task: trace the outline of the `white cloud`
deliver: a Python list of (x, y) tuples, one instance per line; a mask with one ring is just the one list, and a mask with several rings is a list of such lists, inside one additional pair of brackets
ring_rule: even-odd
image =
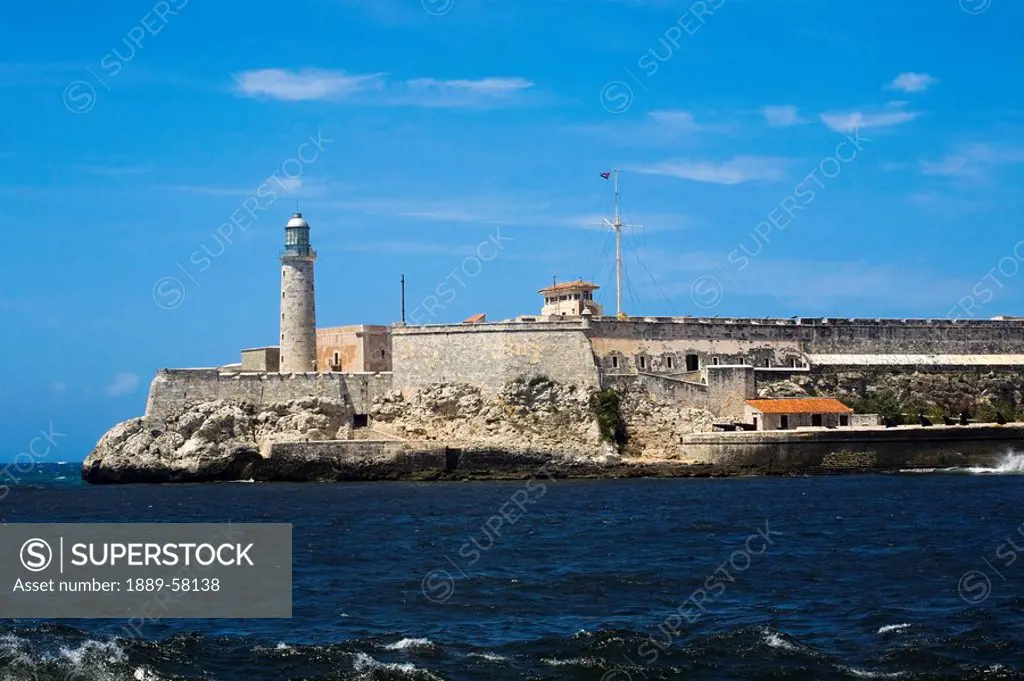
[(762, 108), (762, 113), (768, 124), (774, 127), (789, 127), (798, 125), (808, 122), (799, 115), (797, 107), (792, 105), (784, 105), (780, 106), (766, 106)]
[(921, 160), (920, 165), (922, 174), (955, 177), (972, 177), (979, 178), (985, 175), (988, 170), (994, 167), (1024, 163), (1024, 148), (980, 143), (961, 146), (955, 153), (948, 154), (935, 161)]
[(388, 81), (383, 74), (349, 74), (339, 70), (306, 69), (297, 71), (282, 69), (263, 69), (242, 72), (234, 75), (236, 94), (249, 97), (262, 97), (287, 101), (325, 101), (356, 100), (365, 103), (450, 108), (488, 106), (509, 101), (534, 87), (534, 82), (518, 77), (489, 77), (475, 80), (465, 79), (442, 80), (433, 78), (419, 78), (406, 81)]
[(932, 85), (938, 82), (933, 76), (923, 73), (905, 72), (898, 75), (893, 82), (888, 85), (888, 89), (897, 90), (909, 93), (913, 93), (922, 92), (926, 90)]
[(129, 372), (120, 372), (114, 376), (113, 380), (105, 389), (106, 394), (111, 397), (117, 397), (126, 395), (132, 393), (138, 386), (140, 382), (140, 377), (136, 374)]
[(492, 77), (476, 80), (439, 80), (432, 78), (421, 78), (408, 81), (404, 84), (405, 94), (397, 97), (398, 102), (430, 107), (470, 107), (486, 105), (508, 100), (534, 87), (534, 83), (523, 78), (514, 77), (510, 78)]
[(785, 179), (788, 160), (775, 157), (737, 156), (729, 160), (719, 163), (681, 159), (644, 166), (632, 167), (633, 171), (645, 174), (661, 175), (700, 182), (730, 185), (747, 182), (762, 181), (772, 182)]
[(879, 112), (867, 113), (860, 111), (832, 112), (820, 114), (820, 118), (828, 127), (838, 132), (848, 133), (859, 129), (882, 128), (895, 127), (915, 120), (922, 114), (919, 112), (903, 110), (901, 102), (893, 102), (884, 110)]
[(261, 96), (290, 101), (301, 101), (345, 98), (368, 89), (380, 89), (383, 85), (381, 74), (350, 75), (340, 71), (313, 69), (306, 69), (295, 72), (283, 69), (263, 69), (242, 72), (234, 75), (236, 93), (256, 98)]
[(657, 110), (649, 113), (648, 116), (655, 122), (670, 128), (678, 132), (696, 132), (705, 128), (698, 124), (695, 117), (691, 112), (676, 110)]

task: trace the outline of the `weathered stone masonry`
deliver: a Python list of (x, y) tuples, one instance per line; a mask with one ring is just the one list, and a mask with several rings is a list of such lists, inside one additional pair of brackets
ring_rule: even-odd
[(353, 414), (369, 414), (373, 399), (391, 389), (391, 374), (341, 374), (222, 373), (216, 369), (161, 369), (151, 385), (145, 417), (147, 424), (156, 427), (165, 421), (168, 416), (195, 404), (220, 400), (252, 403), (258, 405), (273, 402), (283, 402), (310, 397), (319, 397), (336, 401), (349, 406)]

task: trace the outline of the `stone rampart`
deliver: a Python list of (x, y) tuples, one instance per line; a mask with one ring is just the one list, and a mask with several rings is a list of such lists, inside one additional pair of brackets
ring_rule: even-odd
[(148, 423), (162, 423), (168, 416), (193, 404), (218, 400), (242, 401), (260, 404), (271, 402), (282, 402), (310, 397), (318, 397), (334, 400), (349, 405), (356, 414), (369, 414), (374, 397), (391, 389), (391, 373), (320, 374), (316, 373), (283, 374), (277, 373), (222, 373), (216, 369), (161, 369), (151, 384), (145, 418)]
[(463, 383), (478, 387), (486, 397), (495, 395), (510, 381), (519, 377), (546, 376), (559, 383), (581, 386), (598, 387), (600, 380), (590, 343), (584, 331), (586, 321), (532, 323), (513, 322), (489, 324), (395, 327), (392, 331), (394, 388), (413, 391), (437, 383)]

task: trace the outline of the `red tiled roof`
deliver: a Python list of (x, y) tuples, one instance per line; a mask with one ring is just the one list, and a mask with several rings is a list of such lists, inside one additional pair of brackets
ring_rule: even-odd
[(486, 321), (486, 313), (479, 313), (471, 316), (463, 321), (462, 323), (467, 324), (472, 324), (481, 323)]
[(829, 413), (848, 414), (854, 411), (838, 400), (833, 398), (781, 398), (779, 399), (769, 399), (747, 400), (747, 404), (764, 414), (822, 414)]
[(568, 290), (595, 290), (600, 288), (598, 285), (580, 280), (575, 281), (559, 283), (549, 287), (538, 290), (538, 293), (543, 293), (558, 292)]

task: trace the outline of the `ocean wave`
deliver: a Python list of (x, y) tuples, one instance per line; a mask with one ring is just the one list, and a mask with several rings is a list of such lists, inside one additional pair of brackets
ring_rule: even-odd
[(567, 666), (574, 666), (588, 668), (594, 668), (601, 669), (608, 666), (606, 662), (592, 657), (581, 657), (579, 658), (560, 659), (558, 658), (544, 658), (540, 661), (547, 665), (556, 667)]
[(356, 653), (354, 658), (353, 667), (356, 672), (372, 674), (376, 672), (380, 672), (409, 679), (425, 679), (429, 681), (442, 681), (441, 678), (424, 669), (417, 667), (411, 663), (391, 663), (381, 662), (364, 653)]
[(878, 679), (895, 679), (903, 676), (903, 672), (880, 672), (865, 670), (850, 666), (842, 665), (837, 665), (838, 669), (857, 678)]
[(767, 629), (762, 631), (762, 642), (769, 647), (794, 652), (806, 652), (805, 648), (794, 641), (790, 640), (787, 635)]
[(892, 632), (906, 629), (912, 626), (911, 624), (907, 623), (903, 623), (899, 624), (885, 625), (878, 629), (877, 634), (884, 634)]
[(995, 466), (987, 467), (983, 466), (953, 467), (939, 467), (908, 469), (899, 469), (900, 473), (922, 474), (935, 473), (982, 475), (1019, 475), (1024, 474), (1024, 454), (1019, 454), (1015, 452), (1008, 452)]
[(493, 653), (487, 652), (469, 652), (466, 657), (480, 658), (492, 662), (497, 662), (508, 661), (507, 657)]
[(435, 649), (438, 645), (426, 638), (404, 638), (399, 641), (383, 646), (385, 650), (408, 650), (406, 649), (418, 650)]

